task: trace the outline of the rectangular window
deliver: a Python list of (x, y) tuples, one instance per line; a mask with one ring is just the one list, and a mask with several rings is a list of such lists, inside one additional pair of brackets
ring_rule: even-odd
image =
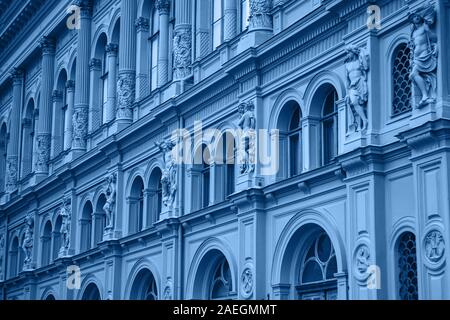
[(155, 90), (157, 88), (158, 72), (157, 66), (158, 64), (158, 36), (156, 36), (152, 39), (151, 46), (151, 90)]
[(249, 23), (249, 17), (250, 13), (249, 0), (241, 0), (241, 31), (243, 31), (248, 27)]
[(215, 49), (219, 46), (221, 45), (222, 41), (222, 10), (222, 0), (214, 0), (213, 7), (213, 22), (212, 29), (213, 35), (213, 49)]

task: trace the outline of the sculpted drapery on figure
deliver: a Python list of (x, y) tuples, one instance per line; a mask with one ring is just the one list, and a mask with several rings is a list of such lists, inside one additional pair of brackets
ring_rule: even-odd
[(70, 200), (66, 198), (65, 197), (62, 201), (62, 205), (59, 214), (62, 218), (62, 222), (60, 230), (60, 233), (62, 238), (62, 242), (60, 252), (60, 256), (68, 255), (67, 254), (70, 247), (71, 222), (71, 215)]
[(107, 199), (105, 204), (103, 207), (106, 217), (106, 225), (105, 229), (108, 230), (112, 230), (114, 227), (115, 218), (114, 215), (115, 211), (116, 193), (116, 188), (117, 178), (115, 173), (113, 173), (108, 176), (106, 180), (108, 185), (106, 191), (106, 195)]
[(369, 70), (369, 57), (363, 50), (355, 46), (351, 45), (346, 48), (347, 57), (345, 61), (346, 66), (346, 81), (347, 95), (345, 99), (347, 105), (352, 112), (353, 116), (353, 124), (350, 126), (352, 130), (357, 131), (365, 132), (368, 126), (367, 111), (368, 95), (367, 74)]
[(31, 270), (33, 266), (32, 265), (32, 261), (33, 239), (33, 234), (34, 220), (32, 216), (31, 215), (27, 215), (25, 219), (25, 223), (26, 225), (25, 230), (25, 234), (22, 246), (22, 248), (25, 254), (24, 264), (23, 266), (23, 270)]
[(243, 131), (240, 151), (240, 173), (245, 174), (254, 172), (255, 166), (255, 157), (256, 153), (255, 149), (256, 145), (256, 131), (255, 133), (256, 125), (256, 118), (254, 112), (254, 106), (253, 102), (247, 102), (239, 104), (238, 110), (240, 117), (238, 125)]
[(435, 21), (436, 11), (432, 5), (428, 5), (420, 8), (408, 16), (412, 24), (411, 38), (409, 45), (412, 51), (411, 72), (411, 77), (416, 85), (421, 95), (421, 99), (417, 106), (419, 108), (436, 101), (436, 75), (438, 51), (437, 48), (437, 36), (431, 29)]
[(171, 207), (173, 204), (175, 199), (177, 188), (176, 178), (176, 174), (177, 174), (175, 161), (172, 155), (172, 151), (175, 146), (175, 143), (171, 141), (164, 141), (160, 143), (155, 143), (163, 153), (164, 167), (162, 171), (161, 183), (162, 189), (162, 198), (163, 204), (167, 207)]

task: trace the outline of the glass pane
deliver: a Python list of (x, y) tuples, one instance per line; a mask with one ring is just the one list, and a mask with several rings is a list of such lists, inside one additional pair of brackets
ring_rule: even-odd
[(213, 24), (213, 43), (214, 49), (218, 47), (221, 43), (221, 37), (222, 39), (221, 31), (222, 33), (221, 26), (221, 20), (218, 21)]
[(241, 3), (241, 19), (242, 25), (241, 23), (242, 31), (246, 29), (248, 27), (249, 21), (248, 22), (250, 10), (249, 9), (249, 1), (247, 0), (242, 0)]
[(335, 255), (329, 262), (327, 266), (326, 273), (326, 279), (333, 279), (336, 277), (334, 276), (337, 272), (337, 261)]
[(152, 21), (152, 32), (151, 34), (153, 35), (159, 31), (159, 15), (158, 10), (155, 9), (153, 12)]
[(398, 270), (399, 292), (400, 299), (405, 300), (417, 300), (418, 298), (417, 264), (416, 249), (416, 244), (415, 235), (410, 232), (407, 232), (402, 235), (399, 241), (398, 250)]
[(303, 271), (302, 280), (302, 284), (314, 282), (319, 281), (323, 281), (323, 275), (322, 270), (319, 264), (314, 260), (311, 260), (307, 262)]
[(331, 255), (332, 251), (332, 245), (330, 240), (328, 236), (326, 235), (322, 235), (319, 240), (317, 250), (319, 260), (325, 263), (328, 261)]
[(221, 19), (222, 15), (222, 0), (214, 0), (213, 9), (213, 20), (214, 22), (220, 19)]

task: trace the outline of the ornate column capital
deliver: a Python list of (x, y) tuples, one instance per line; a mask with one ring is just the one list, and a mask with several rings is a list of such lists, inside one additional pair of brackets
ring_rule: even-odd
[(271, 14), (272, 4), (272, 0), (250, 0), (250, 13), (249, 20), (250, 26), (249, 24), (250, 29), (272, 29), (272, 18)]
[(117, 55), (119, 48), (118, 44), (110, 43), (105, 46), (105, 50), (108, 56), (113, 56)]
[(90, 60), (89, 66), (91, 71), (96, 70), (101, 70), (102, 66), (102, 61), (99, 59), (94, 58)]
[(35, 164), (36, 172), (42, 173), (43, 172), (47, 172), (48, 170), (48, 162), (50, 158), (50, 153), (51, 135), (47, 133), (41, 133), (37, 135), (36, 140), (36, 157)]
[(149, 30), (149, 19), (142, 17), (140, 17), (135, 20), (135, 24), (137, 32), (148, 32)]
[(24, 73), (22, 69), (14, 67), (10, 72), (10, 75), (13, 81), (13, 85), (21, 85), (23, 81)]
[(75, 81), (73, 80), (67, 80), (66, 83), (66, 87), (68, 91), (73, 91), (75, 88)]
[(43, 55), (49, 54), (50, 55), (55, 54), (56, 44), (55, 39), (49, 36), (44, 36), (39, 40), (39, 44)]
[(170, 5), (170, 1), (168, 0), (156, 0), (155, 2), (155, 6), (158, 10), (160, 15), (168, 15), (169, 13)]
[(92, 16), (93, 8), (92, 1), (90, 0), (74, 0), (72, 4), (72, 5), (76, 6), (80, 8), (80, 16), (85, 18), (89, 18)]

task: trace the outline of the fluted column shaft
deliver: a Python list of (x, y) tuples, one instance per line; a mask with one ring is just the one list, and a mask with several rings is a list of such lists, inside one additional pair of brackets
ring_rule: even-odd
[(67, 92), (66, 101), (67, 105), (67, 109), (65, 113), (65, 120), (64, 125), (65, 123), (64, 134), (64, 150), (68, 150), (71, 148), (72, 142), (72, 117), (74, 109), (74, 100), (75, 82), (72, 80), (68, 80), (66, 83)]
[(170, 2), (167, 0), (159, 0), (154, 3), (159, 12), (159, 33), (158, 68), (158, 86), (160, 87), (167, 83), (169, 78), (168, 74), (169, 58), (169, 16)]
[(106, 122), (110, 122), (110, 121), (114, 120), (115, 116), (116, 102), (116, 87), (117, 67), (116, 69), (117, 62), (118, 44), (108, 44), (105, 49), (107, 53), (108, 73), (108, 80), (107, 87), (108, 85), (107, 91), (108, 89), (107, 96), (107, 109), (105, 114), (106, 118)]
[(237, 34), (237, 5), (236, 7), (237, 2), (234, 0), (225, 0), (224, 3), (224, 41), (229, 41), (234, 38)]
[(78, 32), (77, 53), (75, 99), (74, 108), (74, 112), (72, 120), (73, 126), (72, 149), (78, 151), (86, 151), (86, 138), (88, 130), (89, 95), (90, 83), (90, 69), (89, 65), (91, 28), (91, 7), (89, 1), (80, 1), (80, 28)]
[(50, 154), (52, 158), (58, 155), (62, 150), (63, 144), (62, 139), (63, 137), (61, 136), (62, 132), (63, 119), (58, 116), (62, 111), (63, 103), (63, 92), (55, 89), (52, 93), (52, 102), (53, 106), (52, 117), (52, 127), (51, 148), (51, 152)]
[(136, 69), (136, 35), (135, 26), (137, 1), (133, 0), (121, 0), (121, 7), (120, 34), (120, 46), (125, 50), (119, 50), (119, 77), (117, 86), (118, 98), (117, 120), (124, 123), (128, 123), (132, 122), (133, 116), (133, 105), (135, 97)]
[(15, 69), (10, 73), (13, 80), (13, 93), (12, 107), (10, 117), (10, 138), (7, 147), (7, 153), (6, 166), (7, 170), (6, 177), (6, 191), (10, 193), (17, 189), (18, 169), (18, 155), (20, 127), (20, 114), (23, 98), (23, 87), (24, 83), (23, 72), (19, 69)]
[(48, 172), (48, 162), (50, 158), (51, 135), (52, 125), (52, 107), (53, 103), (52, 98), (54, 78), (55, 44), (53, 39), (48, 37), (43, 37), (40, 42), (42, 53), (42, 70), (41, 99), (39, 109), (39, 114), (38, 127), (36, 139), (36, 151), (35, 170), (36, 174), (46, 175)]
[(173, 45), (174, 57), (174, 80), (181, 80), (190, 76), (192, 72), (192, 25), (191, 2), (190, 0), (175, 0), (175, 25)]
[(139, 17), (135, 23), (137, 35), (137, 54), (136, 61), (137, 59), (136, 72), (136, 100), (140, 100), (146, 96), (147, 96), (150, 91), (149, 76), (149, 48), (151, 47), (149, 39), (149, 19), (143, 17)]

